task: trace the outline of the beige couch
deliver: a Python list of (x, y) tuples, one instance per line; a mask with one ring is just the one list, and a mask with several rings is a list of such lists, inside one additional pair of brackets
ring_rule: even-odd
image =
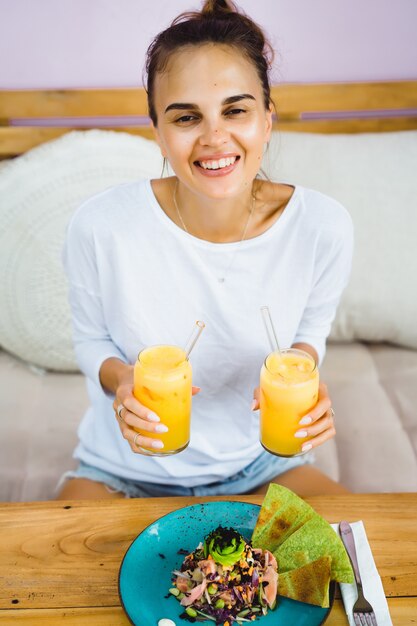
[[(337, 438), (316, 451), (316, 465), (357, 492), (386, 491), (417, 491), (417, 258), (414, 247), (417, 230), (417, 131), (343, 136), (275, 133), (263, 165), (272, 177), (303, 184), (331, 194), (345, 204), (353, 218), (356, 234), (356, 248), (352, 277), (338, 311), (321, 376), (328, 384), (336, 413)], [(34, 500), (51, 498), (60, 475), (75, 464), (71, 455), (77, 439), (76, 428), (88, 402), (83, 378), (77, 371), (71, 346), (69, 309), (66, 300), (66, 286), (60, 263), (60, 253), (67, 219), (82, 199), (110, 185), (144, 176), (158, 176), (162, 165), (155, 143), (120, 133), (89, 131), (75, 132), (32, 151), (0, 168), (0, 346), (1, 413), (0, 426), (0, 500)]]

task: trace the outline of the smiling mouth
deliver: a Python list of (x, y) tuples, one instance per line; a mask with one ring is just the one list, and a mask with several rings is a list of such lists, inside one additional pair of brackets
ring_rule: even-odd
[(217, 160), (213, 160), (195, 161), (195, 164), (203, 169), (208, 170), (220, 170), (230, 166), (234, 164), (234, 163), (241, 158), (238, 156), (234, 156), (232, 157), (228, 157)]

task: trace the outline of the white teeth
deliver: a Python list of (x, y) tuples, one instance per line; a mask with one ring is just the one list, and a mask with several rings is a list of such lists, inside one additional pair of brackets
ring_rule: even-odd
[(201, 166), (205, 169), (220, 169), (229, 166), (235, 162), (237, 158), (238, 157), (229, 157), (225, 158), (221, 158), (220, 160), (202, 161), (199, 162)]

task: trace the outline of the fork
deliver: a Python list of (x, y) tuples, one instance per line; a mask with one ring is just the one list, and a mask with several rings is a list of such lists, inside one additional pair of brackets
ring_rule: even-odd
[(377, 626), (376, 618), (372, 606), (365, 598), (363, 593), (361, 577), (360, 576), (355, 545), (352, 529), (348, 522), (342, 520), (339, 525), (339, 532), (350, 559), (353, 568), (357, 589), (358, 597), (353, 607), (353, 617), (356, 626)]

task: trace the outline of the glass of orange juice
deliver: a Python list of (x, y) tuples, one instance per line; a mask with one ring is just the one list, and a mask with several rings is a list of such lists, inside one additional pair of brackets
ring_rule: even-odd
[(309, 438), (299, 439), (294, 436), (296, 431), (300, 429), (299, 420), (314, 407), (318, 399), (319, 372), (316, 363), (312, 356), (301, 350), (291, 348), (270, 353), (262, 366), (260, 378), (260, 441), (264, 448), (273, 454), (280, 456), (289, 457), (302, 454), (301, 447)]
[(154, 412), (160, 417), (161, 423), (165, 424), (169, 429), (167, 433), (155, 433), (140, 431), (143, 436), (160, 439), (164, 444), (164, 448), (158, 451), (150, 448), (141, 448), (142, 452), (151, 456), (166, 456), (175, 454), (180, 452), (188, 446), (190, 435), (191, 402), (192, 392), (192, 369), (185, 350), (179, 347), (171, 345), (158, 345), (143, 349), (139, 354), (134, 369), (134, 386), (133, 393), (140, 403)]

